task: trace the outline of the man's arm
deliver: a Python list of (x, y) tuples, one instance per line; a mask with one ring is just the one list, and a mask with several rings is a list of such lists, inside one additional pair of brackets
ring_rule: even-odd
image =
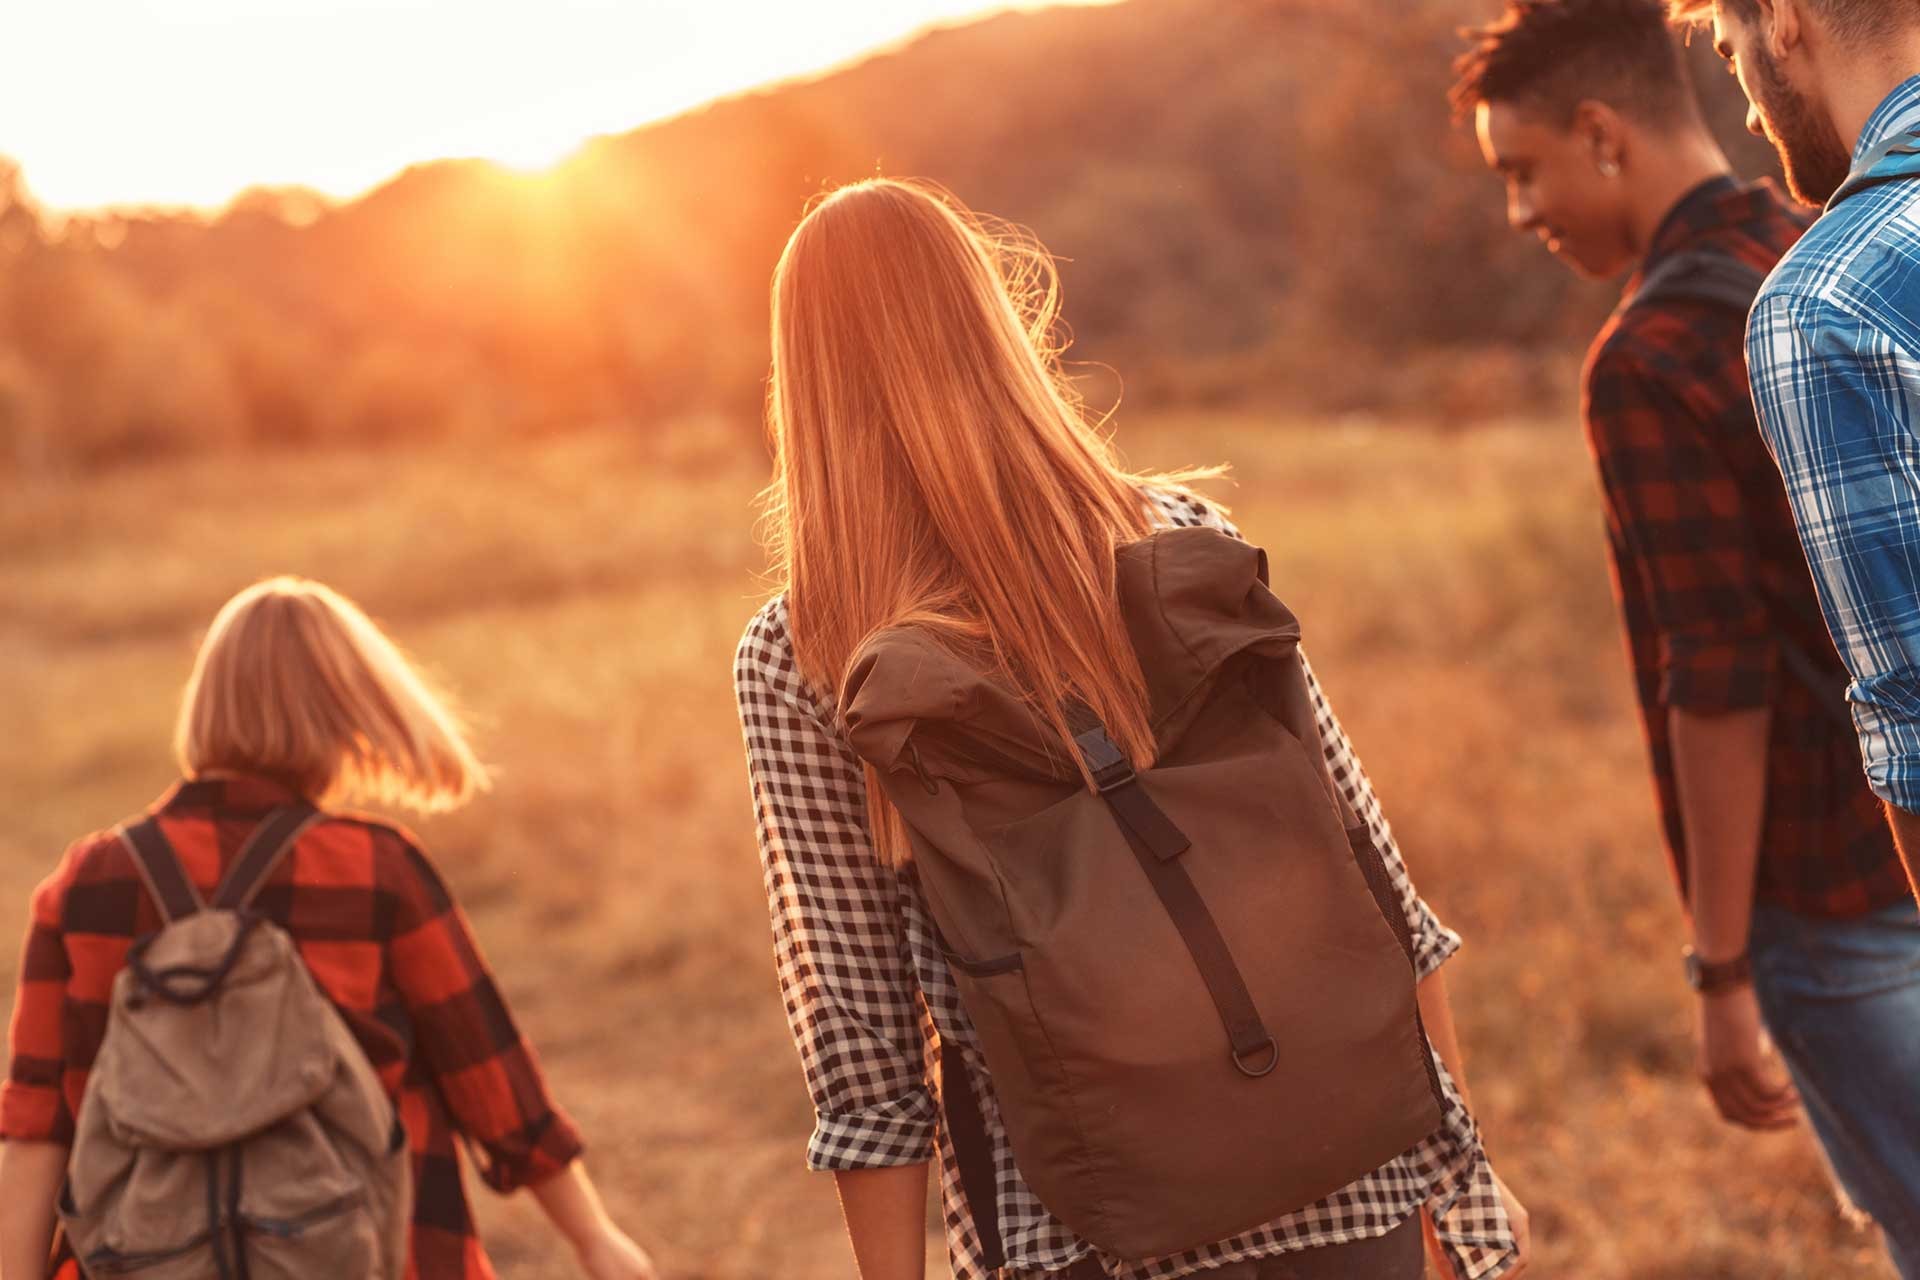
[[(1854, 680), (1850, 692), (1868, 782), (1887, 808), (1910, 883), (1920, 882), (1920, 699), (1920, 468), (1912, 449), (1913, 423), (1920, 414), (1912, 389), (1920, 385), (1920, 357), (1900, 314), (1866, 315), (1833, 298), (1764, 293), (1750, 319), (1747, 343), (1753, 395), (1766, 442), (1781, 473), (1835, 649)], [(1888, 286), (1895, 301), (1907, 301), (1920, 283), (1906, 277)]]
[[(1768, 707), (1717, 714), (1704, 714), (1680, 708), (1670, 709), (1671, 745), (1687, 853), (1690, 908), (1695, 952), (1707, 963), (1726, 963), (1747, 953), (1759, 848), (1764, 817), (1767, 752), (1772, 715)], [(1700, 996), (1697, 1014), (1698, 1070), (1723, 1118), (1754, 1130), (1782, 1128), (1796, 1123), (1796, 1097), (1787, 1077), (1763, 1050), (1762, 1027), (1755, 990), (1750, 983)]]
[[(1639, 587), (1660, 657), (1658, 677), (1678, 804), (1695, 950), (1707, 963), (1733, 961), (1746, 953), (1764, 818), (1769, 732), (1780, 657), (1763, 585), (1766, 577), (1746, 497), (1726, 453), (1737, 433), (1752, 430), (1744, 364), (1739, 360), (1738, 338), (1728, 333), (1729, 348), (1714, 377), (1678, 385), (1648, 339), (1603, 350), (1590, 367), (1585, 408), (1613, 529), (1623, 591)], [(1698, 1069), (1723, 1117), (1747, 1127), (1770, 1128), (1792, 1123), (1794, 1098), (1783, 1074), (1767, 1060), (1755, 993), (1747, 985), (1702, 996), (1695, 1015)]]
[(1917, 899), (1920, 899), (1920, 816), (1889, 802), (1887, 810), (1896, 843)]

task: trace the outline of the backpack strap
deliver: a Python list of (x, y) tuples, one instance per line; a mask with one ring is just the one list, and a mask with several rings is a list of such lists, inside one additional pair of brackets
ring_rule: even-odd
[(323, 815), (311, 805), (300, 803), (275, 809), (253, 831), (216, 892), (212, 905), (217, 910), (240, 911), (249, 906), (261, 887), (302, 833)]
[(159, 828), (157, 819), (150, 817), (131, 825), (117, 828), (116, 834), (132, 856), (135, 865), (166, 923), (171, 924), (204, 910), (206, 904), (180, 864), (178, 856)]
[(1824, 211), (1829, 213), (1844, 200), (1872, 186), (1920, 175), (1920, 130), (1910, 130), (1882, 141), (1868, 152), (1827, 202)]
[(1188, 949), (1226, 1029), (1235, 1065), (1246, 1075), (1256, 1078), (1270, 1073), (1280, 1060), (1277, 1042), (1265, 1026), (1223, 935), (1190, 876), (1179, 860), (1192, 843), (1141, 786), (1132, 765), (1095, 714), (1083, 703), (1073, 700), (1064, 708), (1077, 745), (1102, 799), (1106, 802), (1129, 846)]
[(1648, 272), (1628, 302), (1629, 307), (1641, 303), (1686, 301), (1726, 307), (1744, 314), (1750, 311), (1765, 278), (1765, 273), (1728, 253), (1703, 249), (1688, 249), (1667, 254)]
[[(1626, 304), (1692, 302), (1725, 307), (1745, 315), (1765, 281), (1764, 273), (1728, 253), (1705, 249), (1690, 249), (1669, 254), (1651, 269)], [(1845, 694), (1846, 680), (1837, 672), (1825, 668), (1776, 623), (1772, 634), (1788, 672), (1815, 695), (1816, 704), (1826, 719), (1852, 730), (1853, 722)], [(1773, 612), (1816, 623), (1824, 630), (1826, 621), (1793, 595), (1763, 581), (1760, 590)], [(1863, 170), (1891, 154), (1920, 156), (1920, 133), (1889, 140), (1869, 156)]]

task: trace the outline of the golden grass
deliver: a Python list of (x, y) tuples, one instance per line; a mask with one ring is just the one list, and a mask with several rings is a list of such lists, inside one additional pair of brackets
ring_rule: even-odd
[[(167, 785), (170, 713), (200, 628), (229, 593), (270, 572), (305, 572), (356, 596), (462, 696), (500, 773), (497, 794), (421, 829), (464, 901), (556, 1088), (590, 1133), (590, 1161), (616, 1212), (678, 1277), (813, 1279), (851, 1274), (830, 1182), (800, 1168), (810, 1114), (777, 997), (728, 671), (734, 640), (760, 594), (748, 503), (765, 470), (745, 424), (712, 421), (653, 436), (612, 432), (480, 450), (200, 460), (13, 492), (0, 510), (0, 805), (0, 909), (13, 921), (67, 839), (121, 818)], [(1283, 426), (1246, 414), (1162, 418), (1122, 434), (1135, 463), (1234, 462), (1238, 483), (1222, 490), (1248, 534), (1271, 549), (1275, 587), (1304, 617), (1309, 651), (1369, 766), (1427, 896), (1469, 942), (1449, 972), (1489, 1146), (1535, 1214), (1541, 1276), (1587, 1280), (1782, 1280), (1891, 1276), (1866, 1239), (1841, 1224), (1806, 1135), (1754, 1137), (1720, 1125), (1691, 1077), (1687, 998), (1678, 976), (1679, 913), (1661, 855), (1605, 577), (1590, 469), (1571, 425), (1505, 424), (1444, 436), (1357, 423)], [(475, 1195), (504, 1275), (539, 1278), (573, 1274), (530, 1202)]]

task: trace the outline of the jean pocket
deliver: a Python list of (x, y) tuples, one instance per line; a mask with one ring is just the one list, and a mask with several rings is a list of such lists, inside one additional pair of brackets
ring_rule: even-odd
[(1909, 901), (1851, 920), (1806, 920), (1803, 935), (1806, 963), (1819, 982), (1821, 995), (1847, 998), (1864, 996), (1920, 983), (1920, 911)]

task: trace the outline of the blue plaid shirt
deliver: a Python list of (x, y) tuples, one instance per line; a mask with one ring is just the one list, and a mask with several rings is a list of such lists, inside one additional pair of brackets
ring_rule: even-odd
[[(1747, 333), (1749, 371), (1762, 432), (1782, 474), (1829, 629), (1853, 680), (1848, 691), (1869, 782), (1878, 796), (1910, 812), (1920, 812), (1920, 175), (1842, 191), (1819, 222), (1781, 261), (1757, 299)], [(1854, 155), (1856, 175), (1881, 143), (1920, 127), (1920, 75), (1897, 88), (1868, 119)]]

